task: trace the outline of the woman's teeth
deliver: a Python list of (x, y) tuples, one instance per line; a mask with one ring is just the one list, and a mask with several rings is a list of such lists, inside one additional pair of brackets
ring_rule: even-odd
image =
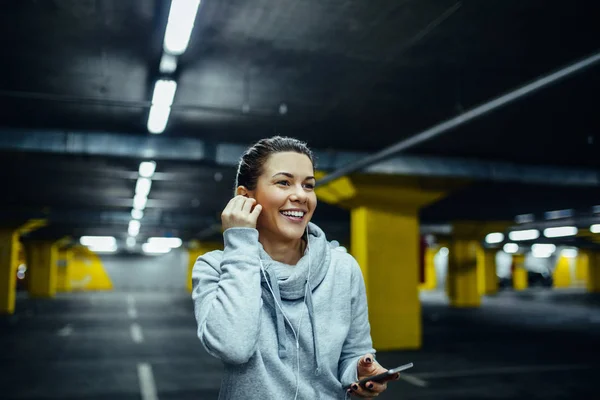
[(304, 212), (298, 211), (282, 211), (281, 213), (286, 216), (298, 218), (302, 218), (304, 216)]

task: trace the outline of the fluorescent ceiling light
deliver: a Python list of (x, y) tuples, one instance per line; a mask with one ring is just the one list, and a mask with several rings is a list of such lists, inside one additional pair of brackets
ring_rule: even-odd
[(149, 178), (139, 177), (136, 183), (135, 192), (135, 193), (140, 195), (147, 196), (149, 193), (151, 188), (152, 182)]
[(519, 224), (533, 222), (535, 218), (534, 214), (530, 214), (524, 214), (518, 215), (515, 217), (515, 221)]
[(495, 233), (491, 233), (487, 235), (486, 235), (485, 239), (486, 243), (490, 244), (499, 243), (503, 241), (504, 239), (504, 234), (502, 233), (497, 232)]
[(140, 194), (136, 194), (133, 199), (133, 208), (138, 210), (142, 210), (146, 207), (147, 201), (148, 200), (146, 196)]
[(170, 74), (176, 71), (177, 65), (177, 58), (171, 54), (163, 53), (163, 54), (160, 61), (159, 69), (160, 73), (165, 74)]
[(152, 105), (150, 109), (147, 126), (148, 131), (153, 134), (161, 134), (166, 128), (170, 113), (172, 107), (168, 106), (156, 105)]
[(595, 224), (590, 226), (590, 231), (593, 233), (600, 233), (600, 224)]
[(166, 106), (170, 107), (173, 103), (174, 96), (177, 88), (177, 83), (172, 80), (157, 80), (154, 88), (152, 100), (152, 105), (161, 106)]
[(159, 246), (166, 246), (172, 248), (177, 248), (181, 246), (183, 241), (179, 238), (173, 237), (152, 237), (147, 240), (148, 243), (161, 247)]
[(516, 253), (519, 249), (519, 246), (515, 243), (508, 243), (503, 246), (503, 250), (505, 253), (512, 254)]
[(532, 229), (528, 230), (514, 231), (509, 233), (509, 238), (514, 241), (534, 240), (538, 238), (539, 236), (539, 231), (534, 229)]
[(574, 213), (574, 209), (564, 209), (562, 210), (558, 210), (546, 212), (544, 215), (546, 219), (550, 220), (553, 219), (558, 219), (572, 217)]
[(151, 178), (153, 175), (155, 171), (156, 167), (156, 163), (153, 161), (143, 161), (145, 162), (141, 162), (139, 168), (138, 172), (141, 177)]
[(546, 228), (544, 231), (544, 236), (551, 238), (559, 237), (572, 236), (577, 235), (578, 231), (578, 229), (574, 226), (561, 226), (563, 227), (558, 227)]
[(131, 212), (131, 215), (133, 219), (135, 219), (139, 220), (143, 218), (144, 214), (145, 213), (141, 210), (137, 209), (133, 209)]
[(185, 51), (189, 43), (200, 1), (201, 0), (172, 0), (163, 45), (165, 51), (172, 54), (179, 55)]
[(136, 220), (131, 220), (129, 223), (128, 230), (128, 234), (133, 237), (137, 236), (139, 234), (140, 226), (141, 226), (140, 221)]
[(532, 255), (537, 258), (547, 258), (551, 256), (556, 250), (556, 246), (553, 244), (534, 244), (532, 247)]
[(566, 258), (577, 258), (578, 254), (578, 250), (575, 248), (566, 248), (561, 251), (561, 256), (562, 256)]
[(151, 243), (143, 243), (142, 248), (143, 252), (149, 254), (163, 254), (167, 253), (171, 251), (171, 247), (167, 246), (163, 246)]
[(135, 237), (131, 237), (131, 236), (126, 239), (126, 241), (127, 247), (131, 248), (135, 246), (136, 245), (136, 241)]
[(116, 245), (116, 238), (111, 236), (83, 236), (79, 239), (81, 244), (87, 246), (109, 246)]
[(93, 252), (100, 253), (112, 253), (117, 252), (118, 248), (116, 244), (112, 244), (114, 245), (104, 245), (92, 246), (88, 246), (88, 249)]

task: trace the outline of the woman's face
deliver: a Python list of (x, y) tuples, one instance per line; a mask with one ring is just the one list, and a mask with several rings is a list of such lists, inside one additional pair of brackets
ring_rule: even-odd
[(302, 237), (308, 223), (311, 219), (317, 204), (316, 195), (314, 191), (315, 182), (313, 166), (308, 156), (294, 152), (281, 152), (270, 155), (263, 167), (263, 172), (258, 180), (256, 189), (252, 193), (258, 204), (263, 206), (257, 222), (257, 229), (268, 232), (276, 237), (292, 240)]

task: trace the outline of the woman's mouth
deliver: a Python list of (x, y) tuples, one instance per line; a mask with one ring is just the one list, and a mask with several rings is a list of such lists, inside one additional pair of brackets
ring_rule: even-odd
[(280, 214), (286, 218), (288, 220), (292, 222), (302, 222), (304, 217), (306, 213), (302, 211), (280, 211)]

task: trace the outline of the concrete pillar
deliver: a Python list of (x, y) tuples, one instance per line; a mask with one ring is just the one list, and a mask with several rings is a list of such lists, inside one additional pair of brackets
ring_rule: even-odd
[(477, 254), (477, 269), (478, 291), (480, 295), (492, 295), (498, 293), (498, 280), (496, 264), (496, 257), (497, 249), (486, 249), (480, 246), (478, 247)]
[(73, 258), (73, 250), (69, 248), (70, 249), (60, 249), (58, 253), (57, 270), (57, 283), (56, 288), (57, 292), (72, 292), (71, 275), (71, 270)]
[(419, 285), (419, 290), (435, 290), (437, 287), (437, 279), (435, 265), (435, 256), (439, 248), (433, 247), (427, 247), (425, 250), (424, 275), (424, 282)]
[(587, 291), (594, 293), (600, 293), (600, 252), (596, 251), (588, 250), (579, 251), (584, 254), (587, 259)]
[(512, 274), (513, 282), (513, 289), (517, 291), (521, 291), (527, 289), (528, 285), (528, 280), (527, 271), (525, 268), (525, 256), (522, 254), (513, 254), (513, 266), (514, 266)]
[(507, 221), (454, 221), (449, 255), (447, 288), (450, 304), (455, 307), (478, 307), (481, 303), (480, 296), (484, 294), (494, 294), (498, 288), (495, 257), (496, 249), (484, 249), (482, 244), (487, 234), (494, 232), (503, 232), (512, 223)]
[(208, 252), (215, 250), (223, 250), (224, 246), (222, 242), (204, 242), (194, 241), (188, 250), (188, 263), (187, 284), (187, 288), (188, 292), (192, 292), (192, 271), (196, 261), (199, 257)]
[(448, 295), (451, 306), (458, 307), (479, 307), (481, 300), (478, 289), (477, 268), (477, 252), (480, 244), (475, 240), (452, 239), (450, 245), (448, 263), (448, 276), (447, 285)]
[(14, 313), (15, 306), (16, 286), (16, 277), (18, 258), (19, 235), (17, 230), (5, 229), (1, 229), (0, 232), (0, 314), (10, 314)]
[(447, 189), (433, 184), (426, 185), (418, 179), (393, 176), (366, 175), (341, 178), (317, 189), (319, 200), (351, 210), (351, 252), (361, 267), (366, 287), (372, 338), (375, 346), (378, 350), (420, 349), (422, 343), (421, 320), (421, 309), (418, 295), (420, 254), (420, 244), (418, 211), (421, 207), (442, 197)]
[(25, 243), (25, 247), (29, 278), (28, 283), (29, 285), (28, 290), (31, 297), (39, 297), (50, 298), (56, 295), (57, 273), (58, 246), (52, 241), (31, 241)]

